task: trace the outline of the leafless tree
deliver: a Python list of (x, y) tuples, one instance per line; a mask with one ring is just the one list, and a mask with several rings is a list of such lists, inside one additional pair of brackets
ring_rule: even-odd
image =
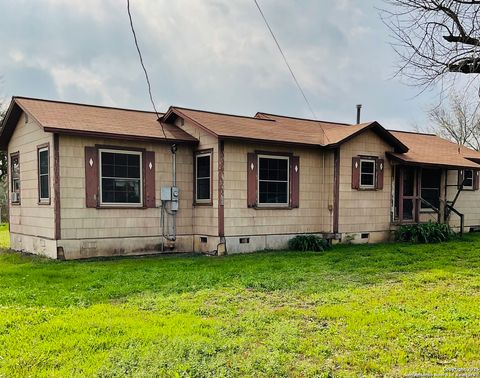
[(441, 106), (437, 106), (431, 109), (428, 114), (431, 124), (428, 128), (428, 131), (432, 131), (441, 136), (457, 143), (474, 149), (480, 152), (480, 114), (478, 100), (476, 97), (469, 96), (464, 94), (452, 93), (449, 97), (448, 104)]
[(480, 73), (480, 1), (472, 0), (383, 0), (386, 4), (385, 8), (381, 10), (381, 18), (391, 31), (393, 40), (392, 45), (400, 59), (398, 72), (408, 79), (409, 83), (425, 88), (429, 87), (445, 77), (447, 73), (468, 74), (476, 75)]

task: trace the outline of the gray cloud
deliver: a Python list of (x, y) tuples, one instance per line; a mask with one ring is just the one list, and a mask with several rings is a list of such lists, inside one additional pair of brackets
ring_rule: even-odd
[[(155, 97), (162, 110), (172, 104), (245, 114), (263, 111), (309, 117), (308, 109), (298, 92), (252, 1), (202, 0), (151, 1), (131, 0), (131, 6), (139, 40), (152, 81)], [(82, 102), (149, 109), (146, 87), (129, 28), (125, 2), (118, 0), (58, 0), (18, 1), (0, 0), (0, 43), (3, 51), (0, 57), (1, 92), (5, 97), (18, 94)], [(319, 118), (353, 122), (356, 102), (365, 103), (364, 119), (376, 119), (390, 127), (410, 127), (412, 122), (423, 123), (425, 107), (433, 101), (429, 93), (412, 100), (417, 91), (389, 78), (393, 74), (395, 56), (387, 42), (387, 33), (374, 8), (381, 0), (301, 0), (259, 0)]]

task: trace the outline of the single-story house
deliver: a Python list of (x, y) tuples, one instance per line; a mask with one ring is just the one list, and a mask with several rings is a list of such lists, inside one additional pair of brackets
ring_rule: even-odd
[(218, 113), (172, 106), (163, 114), (142, 111), (19, 97), (13, 97), (0, 132), (0, 146), (8, 155), (9, 210), (11, 249), (45, 255), (52, 258), (67, 259), (168, 252), (203, 252), (234, 253), (285, 248), (289, 239), (296, 235), (309, 233), (340, 241), (367, 242), (387, 241), (398, 224), (431, 221), (450, 223), (457, 230), (468, 230), (480, 226), (480, 200), (479, 187), (480, 153), (430, 134), (387, 130), (377, 122), (346, 124), (260, 113), (252, 117)]

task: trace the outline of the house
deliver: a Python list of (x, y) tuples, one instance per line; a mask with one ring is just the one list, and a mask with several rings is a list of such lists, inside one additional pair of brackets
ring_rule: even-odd
[(159, 117), (150, 112), (18, 97), (13, 97), (0, 133), (0, 147), (8, 153), (9, 198), (11, 245), (13, 249), (63, 259), (185, 251), (229, 253), (285, 248), (289, 239), (298, 234), (311, 233), (339, 241), (374, 242), (389, 240), (392, 232), (399, 224), (428, 221), (447, 222), (458, 230), (467, 231), (480, 225), (479, 177), (480, 153), (457, 145), (434, 135), (386, 130), (378, 121), (352, 125), (260, 113), (250, 117), (171, 107)]

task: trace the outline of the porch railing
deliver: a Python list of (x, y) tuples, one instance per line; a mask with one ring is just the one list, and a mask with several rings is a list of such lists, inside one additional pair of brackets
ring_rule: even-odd
[[(455, 203), (457, 198), (458, 198), (458, 194), (452, 204), (447, 202), (445, 204), (445, 220), (448, 220), (449, 217), (451, 212), (455, 213), (460, 219), (460, 235), (463, 236), (464, 224), (464, 214), (461, 213), (453, 207), (454, 203)], [(419, 197), (419, 201), (427, 206), (433, 210), (438, 216), (438, 220), (440, 223), (441, 210), (436, 207), (421, 197)]]

